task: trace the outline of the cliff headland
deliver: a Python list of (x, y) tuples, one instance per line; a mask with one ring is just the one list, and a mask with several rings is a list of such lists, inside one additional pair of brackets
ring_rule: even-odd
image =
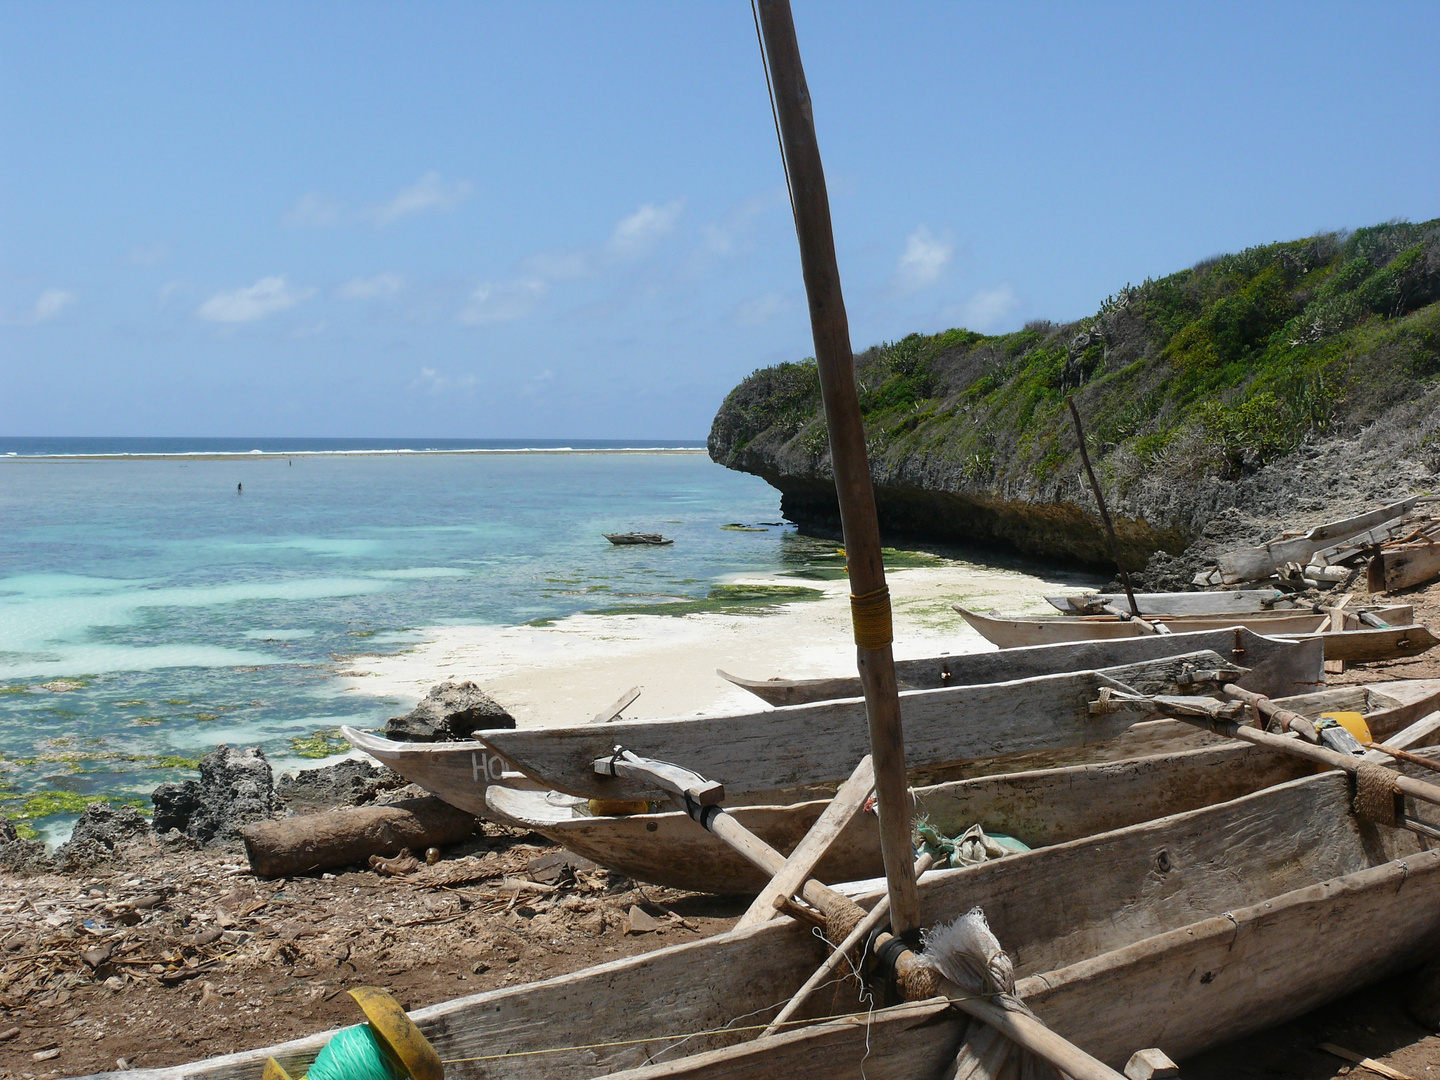
[[(1131, 568), (1147, 565), (1151, 582), (1177, 584), (1203, 552), (1219, 545), (1263, 539), (1278, 526), (1396, 493), (1429, 489), (1440, 466), (1440, 219), (1418, 224), (1399, 222), (1252, 248), (1114, 293), (1094, 315), (1071, 323), (1032, 322), (1017, 332), (992, 337), (958, 328), (873, 346), (855, 358), (881, 526), (892, 536), (991, 545), (1101, 565), (1110, 557), (1065, 404), (1072, 397), (1084, 421), (1088, 445)], [(815, 361), (802, 360), (756, 371), (729, 394), (714, 420), (707, 447), (715, 462), (759, 476), (781, 491), (785, 516), (816, 532), (839, 530)]]

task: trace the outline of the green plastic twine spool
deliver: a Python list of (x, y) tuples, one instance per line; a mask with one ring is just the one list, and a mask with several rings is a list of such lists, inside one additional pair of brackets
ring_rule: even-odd
[(340, 1029), (319, 1054), (306, 1075), (305, 1080), (404, 1080), (409, 1075), (399, 1063), (395, 1062), (379, 1041), (368, 1023)]

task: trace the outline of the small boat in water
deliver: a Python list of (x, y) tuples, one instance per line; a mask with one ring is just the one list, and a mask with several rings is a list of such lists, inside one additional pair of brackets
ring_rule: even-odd
[(618, 533), (616, 534), (601, 534), (613, 544), (618, 546), (645, 545), (657, 546), (673, 544), (673, 540), (657, 533)]

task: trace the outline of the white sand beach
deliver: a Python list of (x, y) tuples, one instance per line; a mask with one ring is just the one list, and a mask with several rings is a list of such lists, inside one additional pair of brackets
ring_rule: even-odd
[[(746, 677), (812, 677), (854, 673), (846, 581), (803, 582), (824, 592), (822, 599), (781, 604), (767, 614), (576, 615), (549, 626), (442, 626), (425, 629), (422, 644), (398, 655), (358, 657), (342, 678), (346, 691), (398, 699), (407, 709), (434, 684), (446, 680), (473, 680), (510, 711), (522, 726), (545, 726), (586, 722), (632, 687), (642, 687), (641, 695), (623, 714), (629, 719), (753, 710), (766, 707), (758, 699), (718, 677), (717, 667)], [(893, 599), (896, 658), (984, 651), (995, 648), (967, 626), (950, 605), (1024, 613), (1051, 612), (1042, 594), (1080, 591), (1073, 582), (1061, 584), (1017, 571), (956, 563), (941, 566), (890, 571), (887, 576)], [(732, 579), (735, 583), (796, 585), (796, 579), (746, 576)]]

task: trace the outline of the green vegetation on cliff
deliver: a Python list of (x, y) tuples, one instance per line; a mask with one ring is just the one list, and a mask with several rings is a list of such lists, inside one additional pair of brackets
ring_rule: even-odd
[[(1293, 450), (1312, 432), (1358, 429), (1404, 401), (1419, 397), (1440, 372), (1440, 223), (1439, 219), (1421, 224), (1398, 223), (1252, 248), (1114, 294), (1093, 315), (1072, 324), (1032, 323), (1016, 333), (989, 337), (960, 329), (874, 346), (855, 359), (876, 486), (937, 489), (977, 498), (988, 492), (1026, 490), (1042, 501), (1048, 484), (1078, 468), (1075, 439), (1063, 407), (1074, 396), (1108, 485), (1120, 496), (1142, 477), (1236, 479)], [(814, 360), (757, 370), (728, 396), (712, 427), (709, 452), (720, 463), (760, 474), (778, 486), (828, 473), (827, 446)]]

